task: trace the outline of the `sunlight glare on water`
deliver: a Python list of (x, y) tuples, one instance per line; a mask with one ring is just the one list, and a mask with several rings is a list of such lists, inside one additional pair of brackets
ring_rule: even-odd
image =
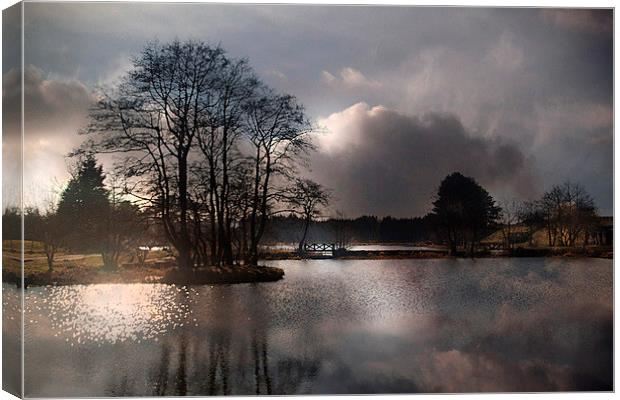
[[(84, 342), (113, 342), (129, 340), (137, 341), (153, 339), (183, 325), (193, 312), (188, 305), (197, 300), (197, 292), (192, 288), (158, 284), (101, 284), (99, 285), (80, 285), (29, 289), (26, 293), (27, 311), (29, 315), (43, 314), (49, 316), (52, 331), (56, 337), (64, 337), (66, 342), (72, 345)], [(29, 329), (35, 329), (38, 319), (28, 319)], [(181, 304), (177, 303), (180, 295), (186, 297), (186, 301)], [(47, 291), (47, 296), (41, 298), (41, 291)]]

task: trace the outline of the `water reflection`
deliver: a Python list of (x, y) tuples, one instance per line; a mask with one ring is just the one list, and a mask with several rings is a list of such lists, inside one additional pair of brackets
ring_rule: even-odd
[(21, 350), (22, 343), (21, 314), (21, 309), (22, 297), (21, 292), (13, 288), (10, 290), (2, 290), (2, 297), (2, 389), (19, 397), (22, 391)]
[[(129, 285), (113, 284), (100, 285), (79, 285), (68, 287), (34, 287), (26, 291), (26, 311), (29, 316), (29, 330), (37, 330), (40, 315), (48, 319), (49, 326), (45, 326), (44, 330), (51, 330), (56, 337), (64, 337), (66, 342), (73, 346), (82, 342), (112, 343), (130, 340), (139, 342), (156, 338), (187, 323), (190, 315), (189, 305), (197, 295), (196, 289), (155, 284), (151, 285), (133, 284)], [(182, 292), (188, 296), (187, 304), (178, 302), (177, 295)]]
[[(482, 260), (287, 261), (277, 263), (286, 269), (286, 278), (280, 283), (184, 287), (160, 285), (105, 285), (28, 289), (26, 300), (26, 394), (30, 396), (213, 395), (244, 394), (347, 393), (591, 390), (612, 390), (612, 264), (610, 260), (490, 259)], [(47, 365), (56, 365), (52, 375)]]

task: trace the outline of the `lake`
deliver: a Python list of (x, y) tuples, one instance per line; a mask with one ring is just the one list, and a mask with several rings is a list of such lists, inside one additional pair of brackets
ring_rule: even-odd
[[(273, 261), (268, 264), (286, 269), (285, 279), (275, 283), (182, 287), (154, 284), (101, 285), (29, 288), (26, 293), (25, 376), (27, 397), (259, 394), (445, 392), (612, 390), (613, 296), (611, 259), (521, 258), (480, 259), (354, 260)], [(8, 301), (2, 301), (6, 319), (17, 314)], [(19, 295), (15, 287), (3, 286), (7, 299)]]

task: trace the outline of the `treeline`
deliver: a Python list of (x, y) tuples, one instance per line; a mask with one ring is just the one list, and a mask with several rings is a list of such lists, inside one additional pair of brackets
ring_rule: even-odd
[[(397, 218), (389, 216), (382, 218), (374, 216), (362, 216), (354, 219), (346, 218), (333, 218), (313, 221), (305, 240), (309, 242), (334, 243), (339, 245), (346, 246), (352, 243), (408, 243), (436, 241), (437, 237), (429, 217)], [(305, 222), (301, 217), (293, 216), (278, 216), (271, 218), (268, 222), (264, 240), (264, 244), (269, 244), (299, 242), (302, 237), (303, 226)]]
[[(48, 270), (53, 271), (55, 255), (60, 249), (83, 254), (97, 253), (101, 255), (104, 269), (113, 271), (117, 268), (121, 255), (130, 254), (137, 262), (143, 262), (146, 254), (140, 251), (138, 247), (161, 242), (160, 235), (157, 228), (148, 214), (141, 211), (137, 206), (126, 200), (121, 199), (114, 187), (108, 188), (104, 182), (106, 178), (101, 166), (97, 165), (93, 156), (86, 156), (76, 167), (69, 181), (57, 201), (50, 201), (45, 210), (29, 207), (24, 210), (24, 238), (33, 247), (35, 242), (40, 242), (47, 259)], [(3, 235), (6, 240), (20, 240), (21, 215), (19, 209), (9, 208), (3, 213)]]
[(515, 243), (522, 242), (523, 235), (517, 233), (526, 228), (525, 236), (531, 246), (536, 231), (543, 230), (547, 233), (547, 246), (575, 247), (579, 241), (584, 246), (588, 245), (591, 237), (599, 230), (600, 219), (594, 201), (581, 185), (569, 182), (553, 186), (538, 199), (531, 201), (511, 201), (497, 204), (490, 194), (471, 177), (466, 177), (459, 173), (453, 173), (445, 178), (440, 185), (429, 221), (443, 243), (447, 245), (452, 255), (462, 251), (474, 255), (482, 240), (494, 231), (501, 230), (504, 248), (511, 251)]
[(592, 198), (581, 185), (569, 182), (554, 186), (535, 201), (527, 201), (516, 205), (508, 205), (504, 206), (502, 225), (508, 236), (511, 228), (515, 223), (527, 226), (530, 239), (536, 230), (545, 229), (546, 233), (548, 246), (574, 247), (579, 240), (583, 246), (588, 245), (599, 226), (599, 218), (597, 208)]
[[(313, 222), (308, 239), (315, 242), (328, 242), (346, 246), (351, 243), (369, 242), (384, 243), (420, 243), (429, 242), (446, 245), (451, 254), (467, 253), (474, 256), (483, 239), (497, 232), (501, 232), (501, 244), (505, 250), (512, 250), (517, 243), (533, 245), (534, 234), (538, 231), (545, 233), (547, 247), (573, 247), (577, 245), (599, 244), (596, 234), (600, 229), (600, 221), (594, 201), (581, 185), (569, 182), (554, 186), (539, 198), (532, 201), (507, 201), (499, 203), (476, 181), (457, 172), (447, 176), (440, 184), (433, 203), (433, 211), (423, 217), (403, 218), (365, 216), (353, 219), (336, 218)], [(298, 238), (302, 223), (296, 216), (269, 219), (265, 240), (271, 243), (290, 243)]]
[[(355, 243), (432, 243), (446, 245), (451, 254), (468, 253), (475, 256), (482, 239), (493, 233), (501, 232), (503, 248), (512, 250), (515, 244), (527, 242), (532, 246), (535, 232), (545, 232), (548, 247), (599, 244), (600, 220), (593, 200), (580, 185), (568, 182), (555, 186), (534, 201), (513, 201), (497, 204), (490, 194), (472, 178), (454, 172), (443, 179), (436, 194), (432, 212), (423, 217), (405, 218), (366, 216), (355, 218), (318, 218), (326, 205), (326, 195), (318, 185), (305, 181), (298, 181), (299, 187), (288, 196), (287, 204), (299, 210), (294, 214), (287, 210), (288, 215), (271, 215), (266, 218), (261, 244), (266, 245), (297, 242), (300, 250), (306, 241), (332, 243), (345, 247)], [(106, 176), (92, 155), (83, 158), (57, 202), (52, 202), (44, 213), (34, 208), (25, 209), (25, 239), (42, 243), (47, 256), (49, 269), (53, 268), (54, 255), (59, 248), (82, 253), (93, 252), (101, 254), (105, 268), (116, 269), (121, 254), (129, 255), (142, 265), (146, 254), (141, 247), (168, 244), (169, 237), (157, 214), (153, 214), (149, 208), (141, 208), (118, 195), (115, 185), (104, 184)], [(3, 215), (3, 234), (5, 239), (20, 240), (20, 215), (18, 209), (6, 209)], [(234, 249), (237, 258), (244, 255), (240, 235), (235, 235)], [(235, 232), (248, 223), (247, 219), (241, 221)]]

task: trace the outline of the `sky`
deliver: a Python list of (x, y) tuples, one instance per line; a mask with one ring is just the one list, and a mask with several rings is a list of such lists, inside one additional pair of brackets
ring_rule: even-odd
[[(25, 3), (24, 81), (25, 85), (25, 195), (39, 205), (68, 178), (66, 155), (84, 139), (76, 133), (86, 122), (95, 87), (112, 85), (131, 67), (131, 58), (150, 40), (196, 39), (223, 46), (232, 57), (246, 57), (262, 79), (277, 90), (295, 95), (321, 130), (316, 135), (317, 151), (310, 155), (311, 169), (305, 173), (333, 191), (332, 211), (338, 210), (348, 217), (363, 215), (421, 216), (428, 212), (441, 179), (455, 170), (478, 180), (498, 201), (535, 198), (555, 184), (568, 180), (582, 184), (594, 199), (603, 215), (613, 214), (613, 15), (611, 10), (517, 8), (466, 8), (339, 6), (106, 3)], [(3, 69), (5, 113), (17, 112), (19, 72), (5, 55)], [(3, 147), (4, 157), (15, 149), (6, 135)], [(5, 125), (5, 134), (16, 127)]]

